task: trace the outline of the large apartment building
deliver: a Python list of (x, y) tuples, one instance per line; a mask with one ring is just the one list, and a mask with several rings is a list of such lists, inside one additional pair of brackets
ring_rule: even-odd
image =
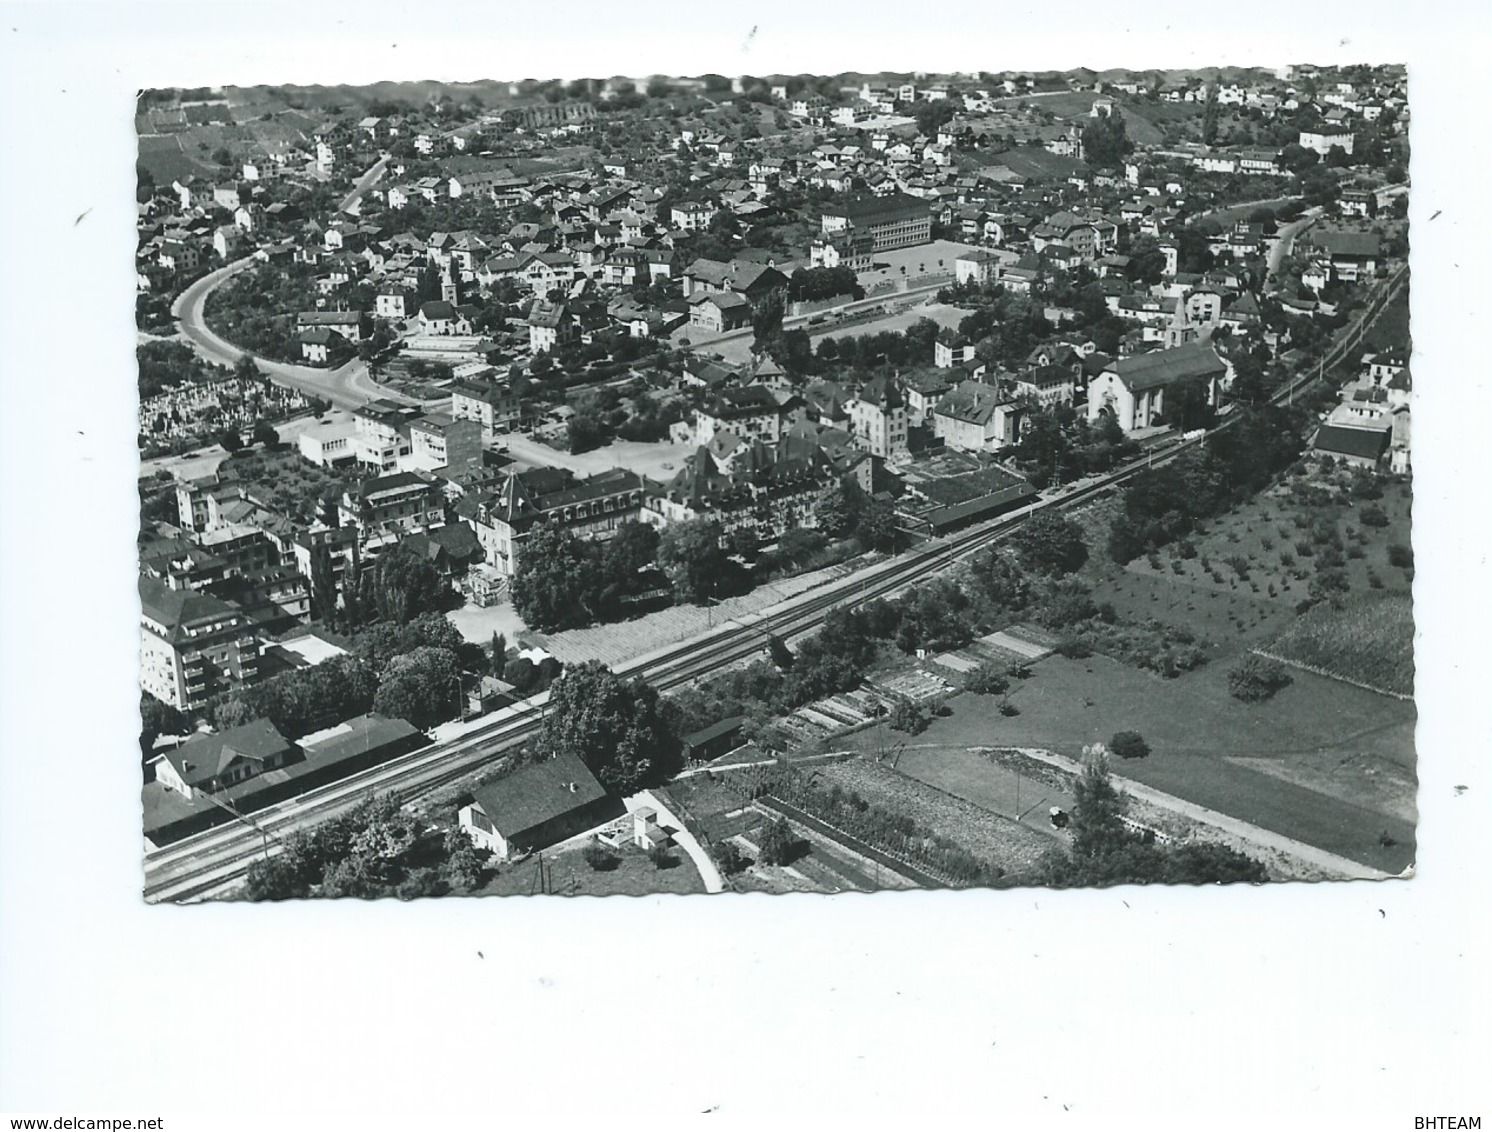
[(154, 578), (141, 575), (138, 585), (141, 608), (142, 649), (140, 683), (143, 690), (165, 703), (187, 712), (202, 708), (218, 693), (258, 678), (259, 645), (251, 623), (235, 605), (189, 589), (174, 590)]
[(451, 416), (459, 420), (470, 420), (480, 424), (483, 442), (492, 442), (499, 434), (513, 431), (519, 426), (521, 411), (520, 400), (509, 386), (493, 381), (474, 378), (456, 382), (452, 388)]
[(522, 545), (539, 522), (555, 523), (581, 537), (608, 537), (622, 521), (638, 518), (646, 484), (642, 477), (620, 468), (582, 479), (565, 469), (539, 468), (510, 475), (495, 494), (458, 501), (457, 513), (471, 522), (490, 567), (508, 578), (515, 574)]

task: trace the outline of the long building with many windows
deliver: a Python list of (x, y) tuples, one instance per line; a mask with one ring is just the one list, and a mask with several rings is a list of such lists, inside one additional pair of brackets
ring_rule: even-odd
[(928, 243), (931, 239), (931, 211), (927, 201), (901, 193), (885, 196), (853, 196), (824, 205), (821, 216), (822, 233), (828, 235), (851, 231), (870, 235), (872, 253)]

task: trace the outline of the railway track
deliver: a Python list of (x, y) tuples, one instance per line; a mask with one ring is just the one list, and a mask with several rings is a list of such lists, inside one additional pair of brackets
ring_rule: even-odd
[[(493, 720), (457, 739), (419, 750), (243, 817), (242, 823), (218, 826), (146, 854), (144, 897), (150, 902), (187, 901), (207, 895), (240, 880), (252, 860), (275, 851), (274, 843), (286, 834), (334, 817), (375, 793), (395, 792), (406, 802), (422, 797), (496, 760), (532, 736), (543, 722), (548, 692), (499, 712)], [(1144, 455), (1086, 485), (944, 538), (936, 539), (895, 558), (858, 571), (780, 609), (736, 619), (706, 635), (618, 667), (618, 675), (641, 677), (666, 692), (761, 651), (769, 634), (787, 638), (819, 626), (832, 608), (890, 596), (1002, 540), (1035, 512), (1051, 509), (1064, 510), (1086, 503), (1151, 468), (1165, 465), (1207, 439), (1193, 435), (1150, 448)], [(1272, 403), (1283, 404), (1309, 391), (1360, 347), (1373, 321), (1399, 293), (1407, 279), (1407, 266), (1400, 268), (1368, 304), (1348, 334), (1328, 351), (1314, 372), (1299, 374), (1271, 396)], [(1238, 418), (1229, 415), (1211, 431), (1227, 429)]]

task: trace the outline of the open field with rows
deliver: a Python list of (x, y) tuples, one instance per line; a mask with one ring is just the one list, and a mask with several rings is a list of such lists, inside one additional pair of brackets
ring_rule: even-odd
[(1348, 601), (1342, 610), (1328, 606), (1316, 607), (1294, 623), (1267, 649), (1274, 656), (1386, 691), (1405, 695), (1412, 694), (1414, 681), (1413, 620), (1412, 603), (1407, 592), (1381, 595), (1367, 595)]

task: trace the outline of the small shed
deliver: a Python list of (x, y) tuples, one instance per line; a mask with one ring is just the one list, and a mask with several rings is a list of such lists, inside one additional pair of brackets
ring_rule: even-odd
[(710, 726), (684, 736), (682, 741), (684, 757), (691, 763), (709, 762), (740, 747), (744, 742), (742, 730), (747, 717), (735, 716), (721, 720)]

